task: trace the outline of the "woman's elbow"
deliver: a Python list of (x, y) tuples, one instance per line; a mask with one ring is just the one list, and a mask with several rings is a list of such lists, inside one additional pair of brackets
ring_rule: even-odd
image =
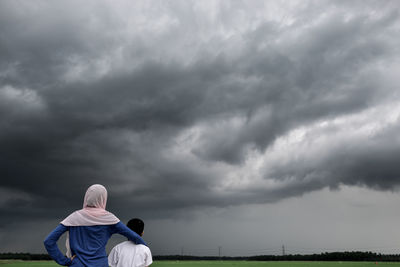
[(47, 250), (51, 247), (52, 247), (53, 243), (54, 243), (51, 238), (47, 237), (43, 242), (45, 247)]

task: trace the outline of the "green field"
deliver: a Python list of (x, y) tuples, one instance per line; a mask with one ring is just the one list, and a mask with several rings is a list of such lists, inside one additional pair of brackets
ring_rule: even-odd
[[(400, 263), (390, 263), (380, 262), (376, 264), (375, 262), (298, 262), (275, 262), (259, 262), (237, 261), (157, 261), (152, 264), (151, 267), (204, 267), (211, 266), (234, 267), (303, 267), (323, 267), (338, 267), (336, 266), (345, 267), (384, 266), (398, 266), (400, 267)], [(60, 266), (55, 263), (50, 261), (4, 261), (0, 261), (0, 267), (26, 267), (31, 266), (42, 267), (53, 267)]]

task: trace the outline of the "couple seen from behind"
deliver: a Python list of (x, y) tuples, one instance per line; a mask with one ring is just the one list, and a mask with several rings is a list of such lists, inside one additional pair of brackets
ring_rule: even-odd
[[(142, 267), (149, 266), (152, 262), (152, 258), (150, 250), (142, 238), (144, 228), (144, 224), (142, 220), (136, 218), (129, 221), (127, 226), (120, 221), (115, 215), (106, 210), (107, 196), (107, 192), (106, 187), (96, 184), (89, 187), (85, 193), (83, 208), (72, 213), (66, 218), (48, 235), (44, 241), (45, 248), (51, 257), (59, 264), (64, 266), (81, 267)], [(129, 241), (125, 241), (114, 247), (108, 257), (105, 248), (107, 243), (111, 236), (116, 233), (120, 234), (128, 238)], [(66, 247), (67, 251), (65, 256), (62, 254), (57, 245), (57, 241), (66, 231)]]

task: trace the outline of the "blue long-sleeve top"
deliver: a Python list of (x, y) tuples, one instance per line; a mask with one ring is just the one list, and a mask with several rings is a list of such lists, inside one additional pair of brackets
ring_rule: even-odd
[[(140, 236), (126, 226), (121, 221), (116, 224), (110, 225), (82, 226), (65, 226), (60, 224), (48, 235), (44, 241), (44, 244), (50, 256), (60, 265), (78, 267), (108, 267), (108, 262), (105, 247), (112, 234), (117, 233), (123, 235), (136, 244), (146, 244)], [(77, 256), (72, 260), (62, 254), (57, 245), (58, 240), (65, 231), (69, 231), (69, 238), (71, 254)]]

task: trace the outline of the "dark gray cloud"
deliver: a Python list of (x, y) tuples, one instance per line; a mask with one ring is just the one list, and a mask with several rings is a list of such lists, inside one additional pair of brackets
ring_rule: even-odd
[(397, 136), (399, 111), (396, 107), (400, 99), (397, 92), (399, 61), (399, 9), (396, 1), (373, 2), (343, 1), (332, 2), (266, 3), (258, 1), (190, 4), (186, 2), (121, 3), (113, 4), (90, 2), (84, 4), (72, 1), (51, 3), (43, 1), (26, 2), (2, 1), (0, 8), (0, 176), (2, 227), (28, 214), (34, 220), (61, 218), (80, 206), (85, 189), (92, 183), (103, 183), (110, 191), (109, 208), (124, 217), (133, 209), (140, 210), (146, 217), (161, 219), (202, 208), (270, 203), (327, 187), (336, 188), (343, 184), (369, 187), (381, 190), (395, 190), (400, 182), (397, 160), (400, 150)]

